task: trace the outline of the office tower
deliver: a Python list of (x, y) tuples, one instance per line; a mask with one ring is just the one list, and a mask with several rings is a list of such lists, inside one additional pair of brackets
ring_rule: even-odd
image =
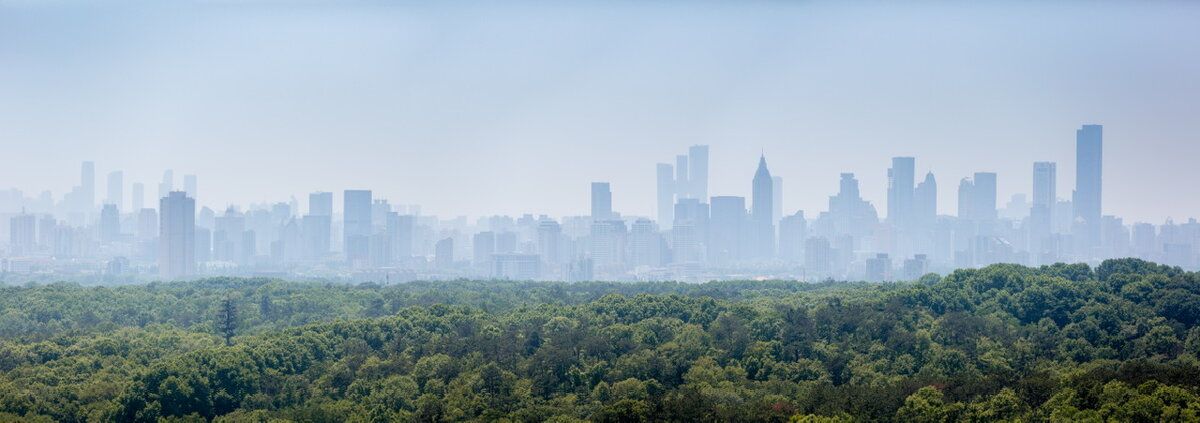
[(248, 254), (245, 252), (246, 216), (232, 206), (226, 209), (224, 214), (215, 218), (213, 236), (213, 257), (218, 261), (241, 263)]
[(919, 183), (914, 191), (914, 221), (923, 225), (929, 225), (936, 221), (937, 213), (937, 184), (934, 176), (932, 172), (928, 172), (923, 181)]
[(197, 176), (194, 174), (185, 174), (184, 177), (184, 190), (188, 196), (194, 198), (198, 198), (197, 195), (198, 186), (197, 185)]
[(109, 172), (107, 179), (107, 190), (105, 203), (115, 205), (119, 211), (123, 205), (123, 173), (120, 171)]
[(138, 221), (137, 240), (144, 242), (153, 240), (159, 236), (160, 221), (158, 212), (152, 208), (143, 208), (138, 213)]
[(412, 215), (397, 215), (396, 220), (396, 238), (394, 242), (394, 252), (399, 260), (407, 260), (414, 256), (414, 245), (416, 237), (416, 216)]
[(81, 166), (81, 183), (82, 201), (85, 213), (91, 213), (95, 204), (95, 176), (94, 163), (90, 161), (84, 161)]
[(205, 227), (197, 225), (195, 228), (195, 248), (194, 252), (196, 262), (200, 263), (204, 263), (212, 260), (212, 231)]
[(657, 211), (658, 223), (663, 227), (671, 227), (672, 223), (674, 203), (674, 195), (676, 190), (674, 183), (673, 167), (669, 164), (663, 163), (656, 164), (657, 192)]
[(779, 231), (779, 256), (785, 261), (795, 263), (803, 262), (805, 257), (803, 256), (804, 247), (807, 237), (807, 223), (803, 210), (780, 220)]
[(484, 231), (473, 234), (472, 243), (473, 254), (472, 259), (472, 265), (478, 269), (490, 270), (492, 266), (491, 256), (495, 253), (495, 232)]
[(706, 145), (695, 145), (689, 147), (688, 158), (688, 188), (690, 193), (690, 198), (694, 198), (703, 200), (708, 198), (708, 181), (709, 147)]
[(624, 221), (618, 220), (609, 220), (591, 223), (591, 257), (595, 266), (606, 272), (615, 273), (624, 270), (624, 261), (627, 231)]
[(973, 208), (975, 206), (974, 195), (974, 181), (968, 177), (961, 180), (958, 191), (958, 205), (957, 216), (961, 219), (977, 219), (976, 213)]
[[(516, 232), (507, 231), (497, 233), (496, 240), (496, 253), (513, 253), (517, 251), (518, 239)], [(534, 257), (538, 257), (536, 254)]]
[(709, 227), (709, 205), (698, 199), (686, 199), (681, 199), (676, 203), (671, 236), (672, 240), (672, 258), (674, 263), (697, 262), (703, 262)]
[(102, 208), (100, 216), (99, 229), (100, 243), (109, 244), (117, 240), (120, 234), (120, 216), (116, 204), (105, 204)]
[(644, 218), (636, 220), (631, 229), (629, 242), (631, 262), (632, 266), (649, 266), (656, 267), (662, 265), (662, 253), (664, 240), (661, 234), (659, 234), (658, 227), (653, 221)]
[(745, 228), (748, 224), (748, 218), (744, 197), (728, 196), (714, 196), (710, 201), (709, 241), (707, 245), (708, 260), (714, 264), (724, 265), (743, 259), (743, 243)]
[(174, 191), (174, 184), (173, 170), (165, 170), (163, 174), (162, 180), (159, 185), (158, 190), (159, 194), (159, 198), (163, 198), (167, 197), (169, 192)]
[(436, 242), (435, 247), (435, 253), (434, 264), (436, 268), (443, 269), (447, 269), (453, 267), (454, 258), (453, 254), (454, 250), (453, 242), (453, 238), (447, 237)]
[(613, 219), (612, 204), (612, 196), (609, 183), (605, 182), (593, 182), (591, 185), (591, 216), (594, 221)]
[(1153, 224), (1147, 223), (1135, 223), (1132, 228), (1132, 246), (1136, 257), (1146, 260), (1154, 260), (1157, 252), (1156, 243), (1156, 230)]
[(980, 219), (989, 220), (993, 220), (997, 219), (998, 215), (996, 203), (997, 201), (997, 178), (996, 173), (986, 172), (976, 172), (974, 175), (974, 188), (972, 193), (975, 203), (972, 208), (978, 215)]
[[(1050, 237), (1053, 227), (1053, 214), (1056, 203), (1056, 162), (1035, 162), (1033, 169), (1032, 205), (1030, 209), (1029, 230), (1029, 240), (1028, 251), (1035, 254), (1039, 254), (1049, 249), (1051, 241)], [(1035, 264), (1049, 264), (1045, 263), (1035, 262)]]
[(347, 261), (352, 264), (362, 265), (369, 258), (370, 238), (372, 231), (372, 192), (368, 190), (344, 190), (343, 225), (344, 249)]
[(676, 172), (675, 181), (676, 197), (677, 199), (688, 198), (692, 198), (689, 183), (689, 163), (687, 155), (677, 155), (676, 159), (675, 174)]
[(37, 227), (37, 239), (38, 246), (52, 251), (55, 243), (57, 228), (57, 220), (52, 214), (47, 214), (38, 219)]
[(772, 176), (772, 203), (773, 207), (772, 218), (772, 223), (778, 223), (783, 217), (782, 194), (783, 179), (779, 176)]
[(751, 217), (753, 232), (754, 246), (751, 250), (751, 257), (767, 259), (774, 257), (775, 238), (774, 223), (772, 219), (773, 207), (772, 202), (773, 196), (772, 179), (765, 161), (765, 156), (760, 156), (760, 160), (752, 182), (752, 204)]
[(140, 183), (134, 183), (131, 187), (131, 210), (136, 213), (145, 208), (144, 205), (144, 184)]
[(159, 268), (160, 276), (165, 279), (175, 279), (194, 274), (195, 260), (194, 255), (195, 243), (195, 200), (186, 196), (185, 192), (173, 191), (160, 200), (160, 217)]
[(537, 250), (542, 262), (546, 264), (548, 269), (552, 269), (559, 263), (562, 256), (562, 246), (563, 238), (561, 225), (557, 222), (548, 218), (544, 218), (539, 221), (537, 228)]
[(873, 258), (866, 259), (866, 280), (869, 282), (880, 282), (890, 280), (892, 271), (891, 260), (888, 254), (880, 253)]
[(35, 252), (36, 248), (36, 216), (23, 212), (10, 218), (10, 247), (12, 251), (11, 255), (26, 255)]
[(821, 237), (813, 237), (806, 240), (805, 245), (805, 267), (806, 271), (809, 276), (820, 276), (829, 275), (832, 269), (833, 253), (831, 246), (827, 238)]
[(309, 210), (308, 214), (316, 216), (333, 216), (333, 193), (329, 192), (316, 192), (309, 195)]
[(840, 177), (838, 195), (829, 197), (829, 208), (828, 217), (831, 222), (829, 229), (824, 233), (833, 239), (837, 239), (844, 235), (855, 236), (862, 236), (870, 233), (878, 222), (878, 215), (873, 205), (861, 197), (858, 182), (853, 173), (841, 173)]
[(1084, 125), (1076, 133), (1076, 188), (1073, 193), (1073, 218), (1082, 218), (1086, 226), (1086, 233), (1078, 233), (1074, 235), (1083, 237), (1084, 245), (1091, 247), (1099, 244), (1100, 221), (1102, 210), (1102, 173), (1103, 151), (1103, 129), (1101, 125)]
[(928, 259), (926, 254), (917, 254), (911, 259), (905, 260), (903, 267), (903, 276), (904, 280), (913, 281), (919, 279), (928, 272)]
[(911, 216), (915, 210), (914, 199), (915, 165), (915, 157), (893, 157), (892, 162), (892, 167), (888, 169), (888, 193), (887, 220), (895, 226), (905, 226), (911, 223)]

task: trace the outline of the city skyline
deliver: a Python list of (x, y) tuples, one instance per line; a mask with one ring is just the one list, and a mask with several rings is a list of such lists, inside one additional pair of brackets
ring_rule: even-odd
[[(861, 8), (836, 2), (722, 4), (669, 2), (556, 4), (443, 2), (425, 7), (390, 6), (371, 2), (334, 5), (286, 2), (237, 6), (182, 2), (149, 6), (136, 2), (67, 10), (49, 2), (2, 2), (0, 9), (0, 138), (11, 155), (21, 157), (0, 169), (0, 188), (69, 190), (78, 180), (60, 171), (87, 159), (97, 163), (97, 184), (113, 169), (124, 170), (123, 180), (143, 182), (149, 204), (164, 168), (202, 177), (200, 203), (211, 207), (304, 197), (310, 192), (372, 186), (382, 198), (427, 205), (430, 214), (474, 216), (540, 210), (557, 216), (586, 213), (587, 193), (575, 188), (599, 179), (612, 184), (616, 209), (653, 217), (655, 189), (644, 177), (688, 145), (709, 145), (725, 159), (711, 161), (709, 195), (739, 195), (745, 187), (734, 177), (754, 170), (752, 159), (765, 152), (783, 179), (783, 213), (819, 210), (840, 172), (856, 173), (864, 197), (879, 203), (887, 197), (886, 168), (892, 157), (917, 157), (916, 175), (933, 170), (946, 188), (975, 172), (995, 172), (1001, 201), (1030, 186), (1029, 162), (1059, 162), (1058, 192), (1069, 197), (1074, 172), (1073, 132), (1079, 124), (1104, 123), (1111, 161), (1105, 168), (1105, 212), (1150, 222), (1184, 218), (1200, 208), (1200, 198), (1171, 191), (1182, 180), (1200, 178), (1189, 159), (1200, 155), (1193, 124), (1194, 99), (1200, 96), (1200, 30), (1194, 25), (1200, 6), (1194, 3), (1057, 2), (1050, 4), (978, 3), (944, 8), (935, 3)], [(939, 196), (939, 209), (953, 210), (953, 194)], [(620, 24), (620, 37), (603, 29)]]

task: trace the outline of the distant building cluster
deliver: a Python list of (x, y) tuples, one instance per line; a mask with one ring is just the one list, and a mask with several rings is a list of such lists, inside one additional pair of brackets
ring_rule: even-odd
[(464, 217), (446, 219), (422, 214), (420, 206), (390, 203), (367, 190), (343, 190), (340, 214), (335, 212), (334, 192), (313, 192), (303, 213), (297, 201), (214, 210), (197, 206), (197, 176), (184, 174), (179, 190), (169, 169), (157, 187), (157, 202), (146, 203), (144, 183), (126, 185), (120, 170), (107, 174), (107, 197), (97, 202), (94, 163), (83, 162), (80, 184), (56, 202), (49, 191), (32, 198), (17, 190), (0, 191), (0, 206), (9, 235), (0, 271), (17, 274), (90, 275), (175, 279), (212, 275), (315, 277), (385, 282), (425, 279), (474, 278), (569, 280), (686, 280), (777, 278), (808, 280), (913, 280), (927, 273), (1006, 262), (1037, 266), (1059, 262), (1096, 262), (1107, 258), (1132, 256), (1193, 269), (1200, 267), (1200, 221), (1130, 224), (1102, 212), (1103, 131), (1100, 125), (1085, 125), (1077, 131), (1075, 190), (1065, 199), (1057, 193), (1057, 163), (1033, 162), (1031, 195), (1018, 194), (1002, 208), (997, 206), (997, 173), (979, 172), (959, 180), (956, 214), (938, 213), (938, 182), (931, 172), (918, 179), (914, 157), (894, 157), (888, 172), (886, 216), (880, 217), (875, 206), (861, 196), (855, 174), (843, 173), (825, 211), (807, 215), (802, 211), (786, 214), (782, 207), (782, 178), (772, 174), (763, 156), (750, 180), (750, 196), (708, 196), (709, 146), (693, 146), (671, 163), (656, 164), (657, 216), (624, 216), (614, 209), (614, 194), (609, 182), (592, 182), (589, 216), (490, 216), (471, 221)]

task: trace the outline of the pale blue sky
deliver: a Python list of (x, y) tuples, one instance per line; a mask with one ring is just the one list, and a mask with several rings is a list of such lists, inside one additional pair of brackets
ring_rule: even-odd
[(979, 170), (999, 172), (1000, 205), (1013, 193), (1029, 191), (1033, 161), (1058, 161), (1059, 197), (1069, 198), (1074, 181), (1074, 130), (1083, 123), (1105, 124), (1105, 213), (1154, 222), (1200, 215), (1200, 135), (1200, 5), (1195, 2), (769, 2), (576, 1), (568, 2), (225, 2), (0, 2), (0, 188), (51, 189), (59, 196), (76, 182), (79, 160), (96, 160), (99, 182), (110, 169), (126, 170), (126, 180), (156, 184), (163, 168), (200, 175), (201, 205), (284, 200), (318, 190), (368, 188), (396, 203), (420, 203), (429, 214), (474, 216), (497, 213), (587, 214), (590, 181), (611, 181), (616, 209), (626, 214), (654, 215), (654, 162), (668, 162), (693, 143), (711, 144), (711, 195), (747, 195), (759, 151), (765, 151), (772, 173), (785, 178), (784, 208), (816, 215), (836, 189), (839, 171), (858, 173), (864, 194), (882, 211), (890, 156), (916, 156), (919, 175), (932, 168), (939, 180), (941, 213), (954, 213), (957, 180)]

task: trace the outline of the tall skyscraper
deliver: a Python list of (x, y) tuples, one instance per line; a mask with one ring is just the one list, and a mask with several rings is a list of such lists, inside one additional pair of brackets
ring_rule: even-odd
[(116, 241), (120, 234), (120, 217), (118, 209), (116, 205), (110, 203), (103, 206), (100, 214), (99, 229), (100, 241), (105, 244), (108, 244)]
[(662, 227), (671, 227), (673, 217), (675, 192), (673, 167), (669, 164), (663, 163), (656, 164), (657, 192), (657, 210), (658, 224)]
[(332, 232), (333, 194), (329, 192), (317, 192), (309, 194), (309, 211), (307, 215), (303, 216), (301, 224), (307, 258), (316, 259), (326, 256), (330, 251)]
[(914, 220), (918, 223), (924, 225), (932, 224), (936, 220), (937, 214), (937, 184), (934, 176), (932, 172), (928, 172), (923, 181), (917, 185), (914, 191)]
[(892, 166), (888, 171), (888, 211), (887, 218), (893, 225), (905, 226), (911, 223), (911, 218), (914, 208), (915, 157), (893, 157)]
[(708, 198), (708, 183), (709, 147), (706, 145), (696, 145), (689, 147), (688, 158), (689, 163), (688, 172), (688, 188), (690, 192), (690, 197), (703, 200)]
[(1043, 261), (1041, 255), (1051, 248), (1052, 239), (1049, 239), (1052, 232), (1056, 202), (1056, 162), (1034, 162), (1033, 171), (1032, 203), (1030, 208), (1029, 229), (1027, 250), (1032, 253), (1035, 260), (1034, 264), (1047, 264), (1055, 258), (1047, 256)]
[(344, 248), (347, 260), (351, 264), (362, 264), (369, 259), (370, 239), (372, 232), (372, 192), (368, 190), (344, 190), (343, 224)]
[(996, 205), (997, 201), (997, 177), (996, 173), (988, 172), (978, 172), (974, 174), (973, 206), (972, 209), (978, 214), (978, 218), (985, 220), (997, 220), (998, 214)]
[(1076, 188), (1073, 194), (1073, 211), (1074, 217), (1083, 219), (1087, 229), (1087, 234), (1075, 234), (1083, 237), (1087, 246), (1094, 246), (1099, 244), (1100, 223), (1102, 211), (1102, 173), (1103, 151), (1103, 129), (1101, 125), (1084, 125), (1076, 133)]
[(119, 211), (124, 206), (123, 201), (123, 173), (120, 171), (109, 172), (107, 179), (107, 187), (105, 203), (115, 205)]
[(1035, 162), (1033, 170), (1032, 205), (1033, 208), (1044, 207), (1049, 210), (1052, 209), (1057, 199), (1056, 192), (1056, 163), (1052, 162)]
[(774, 254), (775, 240), (774, 222), (772, 221), (774, 208), (772, 202), (774, 195), (772, 185), (773, 181), (765, 161), (765, 156), (760, 156), (760, 160), (752, 182), (752, 203), (751, 218), (753, 230), (754, 246), (751, 257), (758, 258), (772, 258)]
[(709, 261), (715, 264), (726, 264), (743, 259), (743, 242), (748, 224), (744, 197), (730, 196), (716, 196), (711, 198), (711, 216), (709, 224), (709, 240), (707, 248)]
[(10, 246), (12, 255), (16, 255), (29, 254), (34, 252), (36, 247), (36, 216), (22, 212), (21, 214), (14, 216), (10, 218)]
[(168, 279), (176, 279), (181, 277), (193, 275), (195, 271), (195, 200), (186, 196), (186, 192), (172, 191), (160, 200), (160, 211), (159, 270), (161, 278)]
[(174, 177), (173, 170), (165, 170), (163, 174), (162, 180), (158, 186), (159, 198), (167, 197), (169, 192), (174, 191)]
[(612, 205), (612, 195), (610, 189), (610, 184), (606, 182), (593, 182), (591, 185), (591, 216), (594, 221), (608, 220), (613, 218)]
[(184, 190), (188, 196), (194, 198), (198, 198), (197, 195), (198, 186), (197, 177), (195, 174), (186, 174), (183, 179), (184, 183)]
[(689, 160), (687, 155), (676, 155), (675, 178), (676, 199), (688, 198), (692, 198), (689, 183)]

